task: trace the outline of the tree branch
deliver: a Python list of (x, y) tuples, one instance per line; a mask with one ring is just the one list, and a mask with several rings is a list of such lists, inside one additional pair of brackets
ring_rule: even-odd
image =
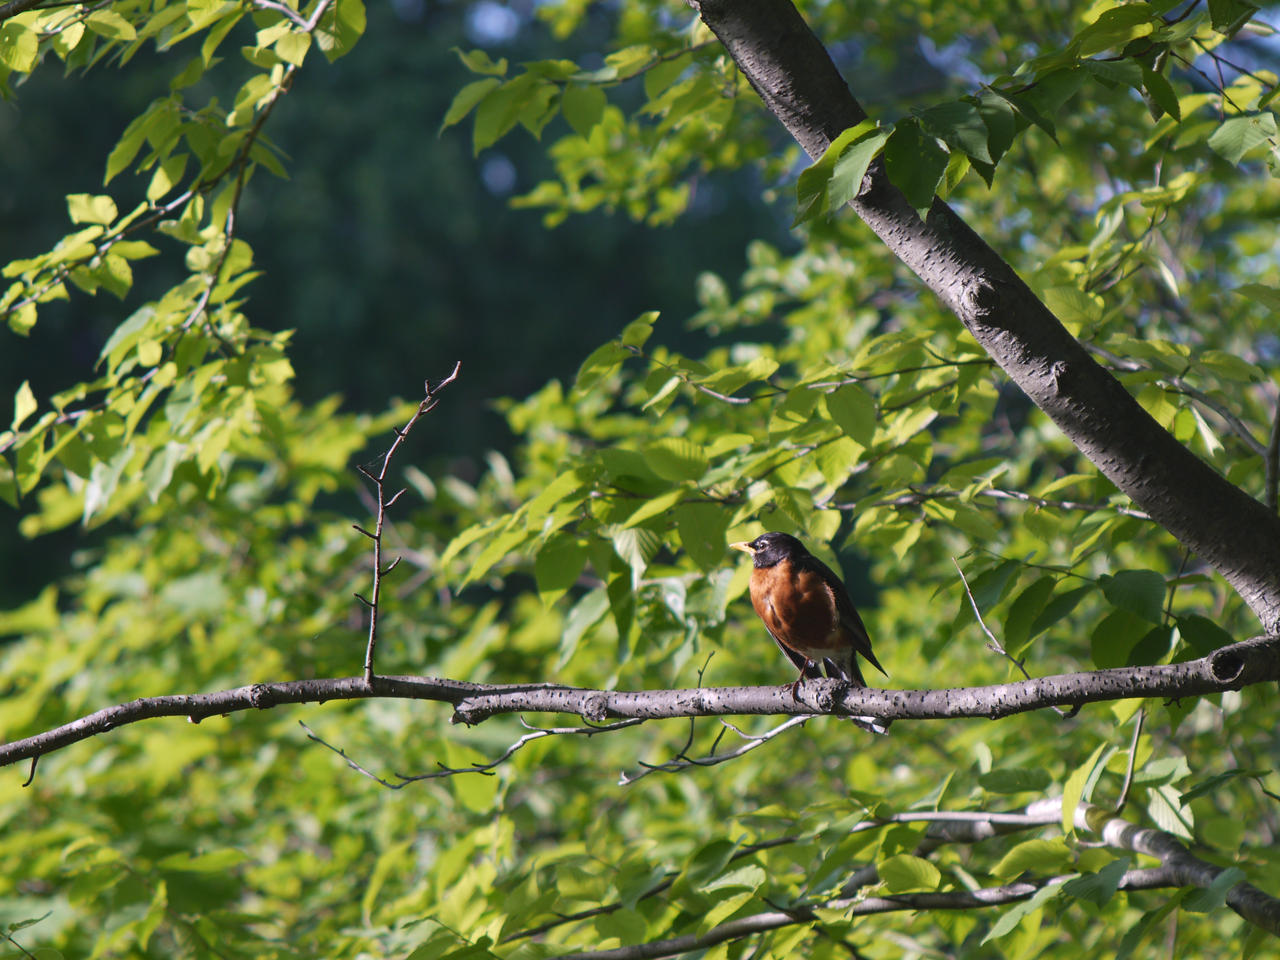
[(874, 716), (885, 720), (978, 717), (993, 719), (1044, 708), (1147, 697), (1181, 698), (1238, 689), (1251, 684), (1280, 680), (1280, 636), (1263, 636), (1224, 647), (1200, 659), (1167, 665), (1115, 668), (976, 687), (923, 690), (854, 689), (832, 679), (805, 680), (793, 700), (790, 685), (631, 691), (604, 691), (543, 683), (487, 684), (428, 677), (374, 677), (371, 683), (362, 676), (253, 684), (208, 694), (157, 696), (109, 707), (51, 730), (0, 746), (0, 766), (39, 756), (127, 724), (158, 717), (185, 716), (193, 723), (214, 715), (289, 704), (384, 697), (446, 702), (454, 706), (453, 722), (476, 724), (493, 715), (521, 712), (574, 713), (595, 724), (611, 719), (746, 715), (807, 715)]
[[(1269, 630), (1280, 629), (1280, 517), (1218, 474), (1165, 431), (1069, 333), (1006, 262), (945, 203), (935, 198), (924, 221), (889, 180), (882, 158), (876, 158), (851, 206), (895, 255), (921, 278), (1019, 387), (1117, 487), (1189, 549), (1201, 556), (1231, 584)], [(789, 0), (689, 0), (772, 112), (813, 159), (818, 159), (841, 132), (867, 118), (823, 47)]]
[[(1031, 878), (997, 887), (861, 897), (845, 896), (822, 902), (799, 903), (786, 910), (766, 911), (723, 923), (699, 934), (691, 934), (622, 947), (562, 954), (558, 960), (641, 960), (678, 955), (766, 931), (819, 920), (817, 909), (846, 911), (847, 917), (911, 910), (966, 910), (1006, 905), (1025, 900), (1045, 888), (1063, 883), (1077, 875), (1068, 874), (1045, 878)], [(1173, 835), (1129, 822), (1098, 806), (1084, 802), (1076, 807), (1074, 819), (1077, 829), (1098, 834), (1105, 846), (1150, 856), (1160, 861), (1158, 867), (1127, 870), (1119, 879), (1116, 889), (1129, 890), (1210, 886), (1225, 870), (1193, 856)], [(957, 822), (966, 827), (945, 840), (979, 840), (1008, 831), (1002, 825), (1025, 827), (1062, 823), (1061, 797), (1036, 801), (1017, 814), (984, 814), (980, 812), (923, 811), (859, 824), (854, 829), (873, 828), (906, 819), (939, 821), (950, 826)], [(1226, 903), (1244, 919), (1273, 934), (1280, 934), (1280, 901), (1246, 882), (1239, 882), (1226, 892)], [(867, 883), (876, 882), (874, 866), (857, 871), (870, 873)]]

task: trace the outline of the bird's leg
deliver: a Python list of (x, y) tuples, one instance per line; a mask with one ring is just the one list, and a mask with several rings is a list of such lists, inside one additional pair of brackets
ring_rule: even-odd
[(794, 701), (799, 702), (798, 691), (799, 686), (806, 678), (806, 673), (810, 667), (816, 667), (813, 661), (806, 659), (800, 669), (799, 677), (790, 685), (791, 694)]

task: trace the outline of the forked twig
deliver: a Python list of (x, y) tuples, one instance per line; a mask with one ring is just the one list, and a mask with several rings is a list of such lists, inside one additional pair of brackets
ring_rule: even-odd
[(299, 721), (309, 739), (327, 748), (342, 758), (351, 768), (389, 789), (398, 790), (418, 781), (444, 778), (466, 773), (477, 773), (491, 777), (493, 769), (505, 762), (529, 743), (550, 736), (579, 735), (589, 737), (602, 733), (638, 725), (646, 721), (642, 718), (631, 718), (608, 724), (545, 728), (532, 726), (520, 717), (520, 724), (531, 731), (514, 742), (501, 754), (491, 761), (481, 761), (466, 767), (456, 768), (437, 762), (438, 770), (429, 773), (410, 775), (395, 773), (398, 782), (392, 782), (371, 772), (351, 758), (345, 750), (328, 743), (303, 722)]
[[(627, 786), (650, 774), (658, 772), (672, 773), (695, 766), (714, 766), (742, 756), (794, 727), (802, 725), (812, 717), (802, 715), (792, 717), (763, 734), (757, 735), (748, 734), (729, 722), (721, 720), (723, 728), (718, 734), (707, 756), (694, 758), (687, 754), (692, 743), (694, 718), (690, 718), (690, 736), (684, 747), (680, 749), (672, 759), (656, 764), (637, 761), (643, 769), (636, 773), (621, 772), (618, 782), (620, 786)], [(727, 729), (739, 735), (745, 741), (741, 745), (723, 753), (714, 753)]]
[(402, 488), (387, 499), (385, 481), (392, 459), (414, 425), (438, 404), (438, 392), (457, 378), (460, 371), (460, 360), (450, 374), (433, 388), (429, 380), (425, 381), (425, 397), (404, 427), (395, 431), (396, 437), (384, 455), (379, 472), (375, 475), (362, 465), (357, 465), (357, 470), (373, 483), (378, 498), (374, 529), (371, 533), (358, 524), (353, 524), (354, 528), (373, 542), (373, 582), (369, 599), (358, 593), (354, 594), (370, 611), (368, 638), (364, 666), (364, 681), (371, 686), (374, 679), (374, 661), (382, 580), (399, 562), (399, 556), (384, 569), (382, 565), (382, 534), (387, 510), (404, 493)]
[[(1031, 676), (1025, 669), (1023, 660), (1019, 660), (1010, 655), (986, 624), (976, 602), (967, 580), (957, 560), (953, 557), (953, 562), (961, 579), (972, 608), (981, 628), (989, 639), (987, 644), (988, 648), (1009, 660), (1023, 675), (1025, 679), (1032, 680)], [(1066, 711), (1053, 704), (1052, 709), (1064, 718), (1073, 717), (1081, 708), (1077, 705)]]

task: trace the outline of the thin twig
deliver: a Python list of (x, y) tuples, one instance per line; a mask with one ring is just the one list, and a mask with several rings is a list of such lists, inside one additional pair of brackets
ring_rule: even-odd
[(415, 424), (438, 404), (438, 393), (456, 379), (460, 371), (460, 361), (457, 361), (452, 372), (433, 388), (429, 380), (425, 382), (425, 397), (404, 427), (395, 431), (395, 439), (382, 458), (381, 468), (376, 476), (363, 467), (357, 468), (374, 484), (377, 500), (377, 508), (374, 529), (371, 533), (356, 524), (352, 525), (373, 542), (373, 579), (371, 596), (367, 599), (357, 596), (369, 606), (370, 614), (364, 669), (365, 682), (371, 686), (374, 679), (374, 657), (377, 640), (377, 631), (382, 581), (399, 560), (384, 569), (382, 562), (382, 536), (387, 510), (399, 497), (400, 491), (388, 498), (386, 494), (385, 479), (394, 456)]
[[(964, 574), (957, 560), (953, 557), (953, 562), (960, 576), (970, 603), (981, 628), (989, 639), (987, 644), (988, 648), (1009, 660), (1023, 675), (1025, 679), (1032, 680), (1030, 674), (1026, 671), (1023, 661), (1017, 659), (1010, 655), (986, 624), (980, 611)], [(1079, 711), (1079, 705), (1067, 711), (1055, 705), (1051, 708), (1064, 718), (1072, 717)]]
[(1278, 508), (1278, 492), (1280, 492), (1280, 409), (1277, 409), (1273, 422), (1266, 453), (1265, 462), (1266, 471), (1265, 478), (1264, 502), (1274, 513)]
[(490, 761), (481, 761), (466, 767), (457, 768), (438, 763), (439, 770), (424, 774), (407, 775), (394, 773), (399, 782), (392, 782), (371, 772), (351, 758), (345, 750), (328, 743), (303, 722), (298, 721), (307, 733), (308, 738), (337, 754), (354, 770), (391, 790), (398, 790), (418, 781), (444, 778), (469, 773), (474, 773), (491, 776), (493, 769), (504, 763), (529, 743), (550, 736), (579, 735), (589, 737), (602, 733), (635, 726), (645, 722), (644, 718), (634, 718), (603, 725), (588, 725), (575, 727), (541, 728), (532, 726), (520, 717), (520, 724), (531, 731), (510, 745), (496, 758)]
[(1137, 714), (1130, 749), (1126, 773), (1119, 798), (1114, 809), (1115, 815), (1120, 815), (1127, 804), (1135, 767), (1136, 754), (1145, 718), (1145, 708), (1140, 708)]
[(687, 746), (672, 759), (656, 765), (640, 761), (641, 771), (631, 774), (622, 772), (617, 783), (621, 786), (627, 786), (653, 773), (673, 773), (696, 766), (703, 767), (717, 765), (742, 756), (794, 727), (803, 726), (810, 716), (794, 716), (762, 735), (748, 735), (734, 725), (721, 721), (724, 727), (738, 734), (744, 741), (741, 745), (718, 755), (714, 751), (724, 731), (719, 734), (708, 756), (696, 758), (687, 755)]
[[(1018, 501), (1042, 508), (1089, 512), (1107, 511), (1148, 521), (1151, 516), (1142, 510), (1106, 503), (1046, 499), (1019, 491), (994, 488), (978, 490), (976, 495), (994, 499)], [(890, 506), (895, 507), (914, 506), (930, 500), (955, 498), (961, 496), (962, 490), (935, 489), (917, 490), (884, 500), (874, 502), (872, 506)], [(849, 511), (863, 508), (861, 504), (852, 503), (831, 504), (833, 509)]]

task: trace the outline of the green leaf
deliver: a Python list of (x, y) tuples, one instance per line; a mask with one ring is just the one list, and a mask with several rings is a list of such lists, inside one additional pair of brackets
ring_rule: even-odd
[(1103, 301), (1097, 295), (1086, 292), (1073, 285), (1048, 287), (1041, 293), (1045, 304), (1059, 319), (1068, 324), (1074, 323), (1092, 326), (1101, 321), (1103, 313)]
[(687, 52), (671, 59), (657, 62), (644, 73), (644, 88), (646, 97), (651, 101), (655, 99), (680, 78), (692, 62), (692, 55)]
[(827, 188), (826, 212), (837, 210), (855, 198), (860, 191), (867, 170), (871, 162), (879, 153), (888, 139), (888, 132), (876, 131), (854, 142), (842, 152), (835, 164)]
[(539, 81), (533, 75), (525, 73), (501, 85), (490, 93), (480, 102), (476, 111), (473, 130), (473, 153), (477, 154), (495, 143), (509, 132), (520, 119), (521, 112), (537, 92)]
[(1055, 596), (1045, 607), (1032, 623), (1030, 634), (1030, 638), (1034, 638), (1069, 615), (1082, 599), (1096, 589), (1093, 585), (1086, 585)]
[(824, 397), (828, 412), (844, 433), (864, 448), (870, 447), (875, 431), (877, 411), (875, 399), (867, 392), (856, 384), (846, 384)]
[(609, 598), (605, 588), (599, 587), (590, 591), (575, 605), (566, 618), (559, 648), (559, 653), (554, 669), (559, 670), (572, 658), (584, 633), (600, 620), (609, 609), (610, 605)]
[(868, 136), (878, 129), (872, 120), (865, 120), (860, 123), (840, 133), (828, 146), (821, 157), (799, 175), (797, 182), (797, 212), (793, 227), (820, 215), (831, 208), (828, 199), (828, 187), (837, 161), (845, 149), (861, 137)]
[(249, 860), (248, 854), (236, 849), (225, 848), (196, 855), (185, 852), (175, 853), (163, 858), (155, 864), (158, 870), (197, 873), (223, 873)]
[(302, 32), (290, 31), (281, 36), (275, 43), (275, 50), (282, 60), (296, 66), (301, 66), (311, 45), (312, 39), (310, 34)]
[(578, 371), (574, 387), (576, 391), (583, 392), (588, 391), (618, 367), (623, 361), (634, 355), (617, 341), (609, 341), (591, 353), (583, 362)]
[(1172, 784), (1163, 784), (1149, 789), (1147, 811), (1157, 826), (1169, 833), (1187, 840), (1193, 839), (1194, 815), (1189, 806), (1182, 802), (1179, 792)]
[(757, 381), (765, 381), (775, 373), (779, 367), (778, 361), (772, 357), (764, 354), (759, 354), (744, 364), (728, 367), (696, 380), (696, 382), (716, 392), (731, 395), (747, 383)]
[(631, 586), (633, 590), (637, 588), (649, 562), (663, 543), (656, 532), (642, 527), (615, 528), (611, 538), (615, 552), (631, 569)]
[(607, 104), (607, 96), (600, 86), (593, 84), (567, 84), (561, 96), (561, 109), (566, 121), (574, 132), (586, 138), (602, 118)]
[(1114, 610), (1096, 624), (1090, 635), (1090, 649), (1095, 668), (1106, 669), (1127, 665), (1131, 652), (1149, 629), (1149, 622), (1125, 610)]
[(1280, 312), (1280, 288), (1264, 284), (1250, 283), (1236, 288), (1235, 292), (1242, 294), (1276, 312)]
[(1063, 838), (1058, 837), (1051, 839), (1032, 839), (1018, 844), (1006, 853), (991, 870), (992, 875), (1002, 880), (1011, 880), (1027, 872), (1043, 876), (1057, 873), (1069, 868), (1072, 862), (1072, 854)]
[(648, 311), (640, 316), (625, 327), (619, 339), (623, 347), (640, 349), (652, 334), (653, 326), (659, 315), (659, 311)]
[(678, 533), (685, 550), (702, 570), (710, 571), (724, 565), (726, 552), (726, 536), (730, 519), (730, 510), (713, 503), (687, 503), (680, 504), (675, 513)]
[(704, 448), (684, 438), (665, 438), (645, 447), (643, 451), (646, 463), (655, 474), (664, 479), (675, 482), (699, 480), (709, 467)]
[(1008, 653), (1016, 658), (1032, 640), (1032, 626), (1035, 620), (1044, 610), (1057, 582), (1053, 576), (1045, 576), (1038, 579), (1020, 593), (1009, 606), (1004, 622), (1002, 640)]
[(1173, 897), (1157, 908), (1146, 913), (1136, 922), (1127, 929), (1116, 950), (1113, 960), (1126, 960), (1133, 952), (1149, 931), (1161, 923), (1167, 915), (1177, 909), (1179, 904), (1179, 898)]
[(327, 15), (324, 20), (332, 23), (332, 33), (321, 31), (316, 34), (317, 43), (327, 59), (332, 62), (349, 51), (364, 33), (367, 25), (367, 14), (363, 0), (335, 0), (332, 22)]
[(24, 380), (15, 394), (14, 403), (14, 414), (10, 429), (15, 431), (38, 409), (38, 404), (28, 381)]
[(1062, 894), (1091, 902), (1100, 907), (1105, 905), (1114, 895), (1123, 876), (1128, 870), (1131, 862), (1128, 857), (1115, 860), (1095, 873), (1081, 876), (1068, 881), (1062, 886)]
[(1113, 576), (1104, 576), (1101, 581), (1103, 594), (1113, 606), (1130, 612), (1150, 622), (1157, 623), (1162, 622), (1166, 588), (1164, 577), (1160, 573), (1150, 570), (1125, 570)]
[(1028, 916), (1039, 910), (1049, 900), (1061, 892), (1062, 881), (1054, 881), (1041, 888), (1031, 898), (1016, 904), (1005, 911), (991, 928), (981, 942), (983, 944), (1006, 935), (1011, 932)]
[(1164, 661), (1173, 645), (1175, 634), (1173, 626), (1157, 625), (1144, 634), (1132, 648), (1125, 661), (1125, 666), (1141, 666), (1158, 664)]
[(1196, 656), (1205, 656), (1220, 648), (1235, 642), (1235, 638), (1214, 621), (1200, 615), (1191, 615), (1177, 618), (1176, 623), (1180, 635)]
[(1237, 777), (1261, 778), (1268, 775), (1273, 771), (1260, 769), (1250, 770), (1235, 768), (1215, 775), (1197, 784), (1181, 794), (1178, 799), (1181, 806), (1185, 806), (1196, 799), (1214, 792), (1223, 784)]
[(69, 216), (73, 223), (85, 223), (107, 225), (113, 222), (117, 216), (117, 208), (114, 200), (109, 195), (71, 194), (66, 197)]
[(460, 122), (493, 90), (501, 85), (501, 81), (495, 78), (491, 77), (471, 82), (465, 86), (456, 94), (447, 111), (439, 129), (441, 131)]
[(984, 90), (979, 97), (978, 110), (988, 130), (988, 139), (987, 146), (993, 163), (998, 162), (1012, 144), (1017, 132), (1017, 118), (1013, 105), (1006, 98), (991, 90)]
[(1278, 132), (1274, 115), (1269, 112), (1260, 113), (1234, 117), (1225, 121), (1208, 139), (1208, 146), (1231, 163), (1238, 164), (1249, 151), (1275, 138)]
[(625, 527), (632, 527), (660, 514), (668, 512), (684, 497), (686, 491), (682, 488), (676, 488), (656, 496), (650, 497), (627, 518), (623, 525)]
[(532, 523), (538, 524), (550, 511), (557, 504), (589, 482), (589, 472), (584, 468), (576, 469), (560, 473), (531, 500), (526, 505), (523, 511), (525, 518)]
[(925, 134), (940, 139), (977, 161), (990, 164), (993, 160), (988, 144), (990, 133), (977, 107), (966, 101), (954, 101), (923, 109), (912, 110)]
[(91, 31), (111, 40), (132, 41), (136, 38), (136, 31), (132, 24), (119, 14), (108, 9), (94, 11), (87, 16), (84, 21), (86, 25)]
[(941, 874), (937, 867), (927, 860), (908, 854), (897, 854), (876, 865), (878, 873), (888, 892), (897, 893), (935, 891), (941, 883)]
[(949, 157), (933, 138), (922, 135), (917, 118), (907, 118), (897, 123), (884, 148), (886, 172), (891, 182), (901, 190), (909, 203), (919, 211), (931, 206), (939, 183), (947, 168)]
[(557, 600), (576, 584), (587, 560), (587, 549), (572, 536), (557, 535), (540, 549), (535, 560), (535, 579), (542, 602), (549, 605)]
[(1215, 877), (1209, 887), (1190, 892), (1182, 901), (1183, 908), (1191, 912), (1200, 913), (1208, 913), (1219, 909), (1224, 906), (1228, 892), (1234, 887), (1247, 879), (1244, 871), (1236, 867), (1228, 867)]
[(505, 76), (508, 68), (508, 59), (503, 58), (496, 62), (491, 59), (488, 53), (480, 49), (464, 51), (455, 46), (452, 50), (472, 73), (498, 77)]
[(1084, 798), (1085, 786), (1103, 753), (1107, 748), (1107, 744), (1103, 743), (1096, 748), (1085, 763), (1072, 772), (1064, 785), (1062, 800), (1062, 825), (1064, 833), (1070, 833), (1074, 830), (1076, 809)]
[(27, 25), (11, 19), (0, 26), (0, 64), (15, 72), (28, 74), (34, 65), (38, 54), (39, 42), (37, 34)]
[(1042, 792), (1052, 783), (1049, 773), (1045, 770), (1038, 768), (999, 768), (980, 775), (978, 779), (979, 784), (987, 791), (998, 794), (1012, 794), (1029, 791)]
[(1150, 98), (1162, 111), (1179, 122), (1182, 118), (1180, 101), (1171, 84), (1162, 74), (1144, 66), (1143, 71), (1143, 83), (1146, 91)]
[(1208, 8), (1213, 29), (1226, 37), (1234, 36), (1260, 9), (1259, 5), (1245, 0), (1208, 0)]
[(1155, 29), (1158, 13), (1150, 4), (1143, 2), (1134, 2), (1113, 7), (1102, 12), (1095, 21), (1077, 34), (1070, 45), (1079, 58), (1091, 57), (1106, 50), (1123, 45), (1134, 39), (1150, 35)]

